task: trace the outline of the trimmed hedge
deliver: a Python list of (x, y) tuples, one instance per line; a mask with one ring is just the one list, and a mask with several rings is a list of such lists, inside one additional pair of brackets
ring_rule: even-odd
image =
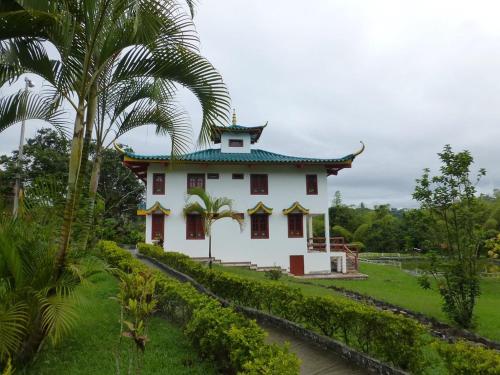
[(402, 369), (419, 372), (425, 364), (422, 348), (427, 345), (424, 327), (414, 320), (359, 303), (331, 297), (312, 297), (304, 296), (299, 288), (295, 288), (273, 281), (252, 280), (215, 269), (211, 270), (183, 254), (163, 251), (162, 247), (146, 244), (138, 244), (139, 252), (156, 259), (192, 277), (218, 295), (237, 304), (258, 309), (300, 324), (307, 328), (320, 332), (326, 336), (341, 340), (348, 345), (383, 361), (394, 365)]
[[(425, 335), (425, 328), (414, 320), (359, 303), (331, 297), (305, 297), (300, 290), (274, 281), (251, 280), (221, 271), (207, 268), (200, 263), (192, 260), (184, 254), (164, 251), (161, 247), (147, 244), (138, 244), (138, 248), (141, 253), (156, 259), (192, 277), (218, 295), (241, 305), (267, 311), (271, 314), (282, 317), (300, 324), (307, 328), (344, 342), (348, 345), (405, 370), (421, 373), (430, 365), (423, 352), (429, 343)], [(457, 375), (475, 374), (486, 375), (500, 374), (500, 354), (496, 351), (462, 341), (452, 344), (437, 340), (431, 344), (437, 350), (450, 374)]]
[(446, 367), (451, 375), (467, 375), (471, 374), (482, 375), (496, 375), (500, 374), (500, 356), (498, 352), (494, 350), (485, 348), (479, 345), (468, 343), (464, 341), (458, 341), (457, 343), (451, 344), (436, 341), (433, 345), (443, 359)]
[(250, 375), (255, 374), (272, 374), (295, 375), (299, 374), (299, 359), (285, 347), (265, 344), (264, 340), (266, 333), (252, 320), (247, 319), (230, 308), (224, 307), (216, 300), (198, 292), (189, 283), (181, 283), (173, 279), (169, 278), (159, 271), (153, 271), (141, 262), (133, 257), (131, 253), (119, 247), (114, 241), (99, 241), (97, 249), (101, 256), (113, 266), (125, 272), (153, 272), (156, 277), (156, 297), (159, 301), (158, 306), (162, 312), (183, 325), (185, 334), (203, 358), (214, 361), (220, 371), (226, 374)]

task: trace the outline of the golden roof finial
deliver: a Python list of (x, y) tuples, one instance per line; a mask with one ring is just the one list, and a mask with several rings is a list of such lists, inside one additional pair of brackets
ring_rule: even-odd
[(236, 113), (235, 114), (235, 109), (233, 108), (232, 120), (232, 124), (233, 126), (237, 124)]

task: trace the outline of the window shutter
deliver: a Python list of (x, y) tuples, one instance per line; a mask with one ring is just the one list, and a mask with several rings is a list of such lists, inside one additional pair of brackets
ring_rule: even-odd
[(306, 191), (307, 195), (316, 195), (318, 194), (317, 175), (306, 175)]
[(165, 194), (165, 174), (163, 173), (154, 173), (153, 176), (153, 195), (161, 195)]

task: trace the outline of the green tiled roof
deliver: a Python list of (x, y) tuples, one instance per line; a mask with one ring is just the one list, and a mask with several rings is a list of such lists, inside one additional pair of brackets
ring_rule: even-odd
[[(352, 154), (339, 158), (333, 158), (329, 159), (300, 157), (284, 155), (258, 149), (252, 149), (250, 153), (224, 153), (219, 149), (208, 149), (200, 151), (194, 152), (178, 156), (175, 160), (182, 161), (195, 162), (234, 163), (268, 163), (270, 164), (281, 163), (329, 164), (342, 163), (353, 161), (357, 154)], [(131, 159), (142, 160), (150, 160), (167, 161), (171, 159), (170, 155), (142, 155), (124, 151), (124, 154)]]

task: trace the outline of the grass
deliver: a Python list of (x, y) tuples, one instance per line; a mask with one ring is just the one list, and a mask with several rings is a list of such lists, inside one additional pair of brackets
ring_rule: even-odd
[[(359, 271), (369, 276), (368, 280), (312, 279), (306, 281), (312, 285), (300, 283), (304, 281), (293, 277), (283, 276), (279, 281), (291, 286), (300, 287), (305, 295), (334, 295), (338, 297), (345, 298), (336, 292), (323, 288), (333, 285), (368, 295), (372, 297), (434, 317), (442, 321), (450, 323), (441, 309), (442, 301), (437, 289), (427, 290), (422, 289), (417, 283), (416, 277), (409, 274), (394, 266), (361, 263)], [(475, 332), (485, 337), (495, 340), (500, 340), (500, 281), (493, 279), (481, 279), (481, 295), (478, 299), (475, 311), (477, 325)], [(264, 279), (264, 273), (242, 268), (219, 267), (225, 271), (255, 279)]]
[[(121, 349), (119, 345), (120, 335), (120, 326), (119, 322), (120, 310), (118, 303), (110, 298), (117, 295), (118, 289), (118, 282), (109, 274), (100, 274), (93, 278), (93, 286), (87, 287), (83, 290), (84, 297), (79, 308), (79, 317), (78, 324), (66, 338), (58, 346), (46, 345), (33, 365), (22, 372), (26, 374), (70, 374), (74, 375), (101, 374), (117, 374), (116, 367), (116, 357), (119, 352), (123, 366), (127, 366), (129, 355), (129, 350), (133, 344), (129, 339), (123, 338)], [(179, 328), (158, 317), (154, 317), (149, 324), (148, 335), (150, 339), (146, 346), (142, 374), (170, 374), (174, 375), (189, 374), (216, 374), (214, 368), (209, 364), (200, 361)], [(128, 373), (126, 369), (122, 369), (122, 374)]]

